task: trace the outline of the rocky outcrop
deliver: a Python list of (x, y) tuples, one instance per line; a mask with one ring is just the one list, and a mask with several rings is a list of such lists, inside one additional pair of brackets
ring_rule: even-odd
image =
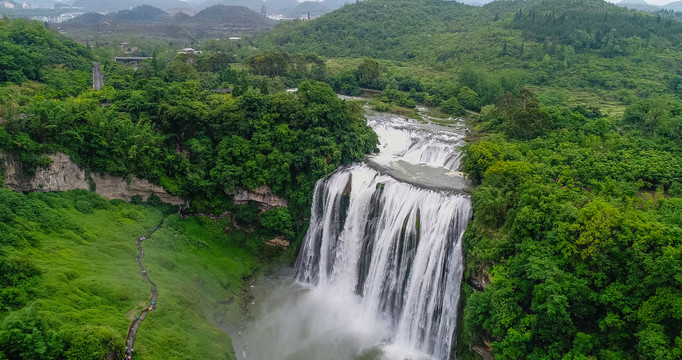
[(283, 249), (283, 250), (288, 248), (290, 244), (289, 240), (288, 242), (283, 236), (279, 236), (272, 239), (270, 240), (265, 243), (266, 245), (271, 247)]
[(485, 343), (486, 347), (478, 345), (472, 347), (472, 350), (482, 357), (481, 358), (481, 359), (486, 360), (494, 360), (494, 358), (491, 352), (491, 348), (490, 344), (486, 341)]
[(287, 207), (287, 201), (284, 199), (273, 194), (271, 188), (267, 186), (261, 186), (254, 189), (246, 190), (242, 190), (234, 194), (234, 203), (237, 205), (241, 205), (249, 203), (251, 201), (259, 203), (259, 208), (262, 210), (267, 210), (275, 208)]
[(45, 167), (39, 167), (33, 175), (26, 174), (20, 161), (10, 154), (0, 154), (0, 168), (4, 177), (5, 186), (13, 190), (23, 192), (55, 192), (82, 189), (90, 190), (109, 200), (114, 199), (119, 199), (130, 201), (133, 196), (140, 195), (145, 200), (153, 194), (159, 197), (163, 202), (186, 207), (188, 202), (178, 196), (173, 196), (160, 186), (143, 179), (134, 177), (127, 179), (107, 174), (92, 174), (82, 169), (63, 153), (48, 155), (53, 162)]

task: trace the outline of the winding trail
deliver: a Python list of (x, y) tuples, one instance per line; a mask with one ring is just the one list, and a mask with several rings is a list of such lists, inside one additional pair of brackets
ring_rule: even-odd
[(141, 260), (144, 256), (144, 252), (141, 246), (142, 242), (150, 237), (161, 228), (161, 224), (147, 236), (143, 236), (137, 239), (135, 243), (138, 249), (138, 256), (134, 259), (140, 269), (142, 277), (145, 281), (151, 285), (151, 289), (150, 304), (150, 308), (145, 307), (140, 314), (140, 315), (133, 319), (129, 327), (126, 338), (126, 345), (125, 358), (132, 357), (132, 353), (134, 348), (134, 343), (137, 331), (141, 323), (146, 317), (151, 308), (155, 308), (158, 297), (157, 287), (150, 279), (144, 267), (141, 262)]

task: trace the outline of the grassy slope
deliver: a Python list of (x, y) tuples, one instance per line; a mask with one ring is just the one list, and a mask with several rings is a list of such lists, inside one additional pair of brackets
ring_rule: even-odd
[(239, 301), (236, 297), (243, 286), (244, 278), (252, 273), (258, 262), (244, 249), (236, 246), (244, 234), (236, 233), (228, 238), (224, 233), (225, 223), (216, 223), (205, 218), (184, 219), (180, 224), (183, 230), (179, 231), (166, 226), (142, 244), (146, 255), (143, 261), (152, 280), (156, 283), (159, 293), (158, 311), (153, 312), (140, 327), (138, 351), (142, 358), (155, 359), (161, 353), (168, 359), (215, 359), (232, 358), (227, 354), (231, 347), (231, 340), (215, 324), (225, 325), (239, 311)]
[[(37, 296), (42, 314), (49, 320), (51, 327), (66, 333), (73, 333), (81, 326), (103, 326), (119, 334), (121, 348), (131, 318), (144, 306), (148, 306), (150, 288), (143, 280), (133, 259), (136, 255), (135, 239), (152, 232), (163, 219), (163, 213), (157, 208), (118, 202), (113, 205), (100, 200), (107, 207), (85, 215), (73, 207), (73, 200), (81, 198), (76, 191), (58, 194), (28, 194), (25, 198), (49, 199), (64, 206), (53, 210), (63, 224), (77, 224), (81, 229), (48, 232), (40, 229), (40, 220), (35, 222), (22, 221), (23, 231), (37, 241), (38, 246), (10, 250), (8, 256), (29, 258), (42, 273), (43, 290)], [(244, 250), (228, 244), (230, 240), (222, 231), (224, 225), (190, 219), (182, 220), (175, 214), (165, 222), (172, 222), (174, 227), (164, 227), (142, 245), (146, 256), (143, 261), (160, 294), (157, 311), (152, 312), (141, 326), (135, 348), (139, 359), (233, 359), (230, 337), (216, 325), (217, 316), (236, 309), (240, 300), (234, 298), (231, 306), (218, 306), (217, 302), (237, 297), (244, 279), (258, 266), (257, 260)], [(244, 235), (236, 233), (231, 237), (239, 241)]]

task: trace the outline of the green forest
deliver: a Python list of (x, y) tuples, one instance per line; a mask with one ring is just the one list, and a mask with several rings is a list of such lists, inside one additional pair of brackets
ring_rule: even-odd
[(463, 168), (480, 184), (473, 193), (474, 217), (466, 236), (468, 282), (463, 289), (467, 295), (460, 337), (460, 351), (466, 351), (466, 345), (487, 343), (497, 359), (678, 359), (682, 354), (681, 302), (682, 294), (682, 118), (678, 112), (679, 103), (656, 100), (642, 100), (628, 107), (623, 117), (614, 118), (588, 112), (539, 106), (532, 93), (523, 89), (519, 95), (502, 95), (495, 104), (484, 108), (476, 126), (487, 134), (468, 146)]
[[(238, 42), (209, 38), (195, 40), (203, 55), (180, 54), (166, 40), (142, 39), (142, 55), (153, 57), (134, 68), (112, 61), (119, 48), (76, 42), (39, 22), (0, 18), (0, 153), (17, 155), (29, 175), (50, 162), (49, 153), (64, 152), (86, 171), (146, 179), (191, 202), (181, 213), (234, 214), (233, 218), (180, 217), (179, 210), (152, 197), (145, 202), (108, 201), (88, 191), (23, 194), (0, 188), (0, 359), (103, 359), (122, 352), (131, 310), (147, 307), (148, 290), (136, 271), (134, 239), (154, 233), (145, 245), (147, 269), (160, 288), (159, 313), (141, 327), (136, 359), (235, 359), (234, 349), (220, 322), (239, 313), (243, 286), (275, 263), (291, 263), (308, 223), (314, 184), (341, 166), (360, 161), (377, 147), (377, 136), (366, 123), (362, 102), (340, 100), (337, 94), (370, 96), (369, 108), (419, 118), (416, 106), (425, 106), (435, 112), (464, 118), (469, 130), (461, 168), (477, 186), (471, 195), (474, 213), (464, 238), (466, 258), (456, 353), (459, 359), (479, 359), (482, 352), (503, 359), (682, 359), (682, 71), (682, 16), (673, 12), (646, 13), (619, 7), (602, 0), (498, 0), (479, 7), (443, 0), (367, 0), (352, 3), (312, 21), (287, 21)], [(288, 207), (260, 212), (256, 205), (234, 205), (231, 194), (263, 185), (288, 201)], [(105, 87), (92, 91), (92, 61), (102, 64)], [(276, 235), (293, 243), (283, 255), (264, 246)]]

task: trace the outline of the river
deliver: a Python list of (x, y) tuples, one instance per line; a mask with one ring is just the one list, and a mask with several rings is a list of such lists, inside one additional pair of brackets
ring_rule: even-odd
[(463, 270), (462, 237), (471, 214), (470, 183), (459, 173), (461, 149), (466, 130), (460, 121), (431, 118), (422, 110), (424, 121), (368, 111), (368, 123), (379, 136), (379, 152), (366, 157), (364, 162), (341, 168), (316, 184), (309, 227), (294, 268), (287, 273), (263, 279), (252, 286), (253, 302), (251, 306), (253, 317), (233, 339), (237, 355), (241, 360), (350, 360), (379, 359), (394, 360), (449, 359), (454, 345), (460, 288)]

